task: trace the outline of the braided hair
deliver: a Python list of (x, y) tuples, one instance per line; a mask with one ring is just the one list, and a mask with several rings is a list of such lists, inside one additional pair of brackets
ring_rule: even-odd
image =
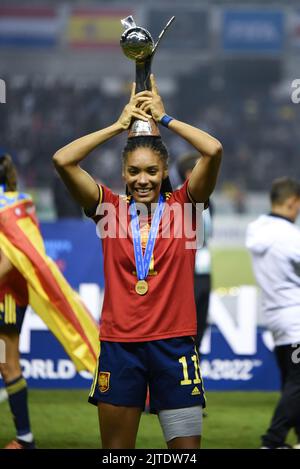
[(0, 185), (4, 186), (4, 191), (8, 191), (6, 192), (13, 191), (11, 192), (16, 191), (17, 187), (17, 174), (16, 169), (12, 161), (12, 159), (10, 155), (6, 154), (0, 154)]
[[(149, 148), (159, 156), (164, 166), (164, 170), (168, 168), (168, 160), (169, 156), (168, 151), (165, 145), (162, 140), (160, 136), (140, 136), (138, 137), (133, 137), (128, 139), (126, 145), (123, 150), (122, 156), (123, 166), (126, 163), (128, 155), (129, 154), (134, 151), (138, 148)], [(166, 192), (171, 192), (173, 191), (171, 183), (168, 176), (163, 179), (160, 191), (163, 195)], [(128, 188), (126, 184), (126, 195), (130, 195), (129, 194)]]

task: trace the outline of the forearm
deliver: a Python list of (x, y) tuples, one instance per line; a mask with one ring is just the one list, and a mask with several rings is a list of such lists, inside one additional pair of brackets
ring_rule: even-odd
[(198, 151), (205, 157), (206, 156), (211, 157), (221, 155), (222, 151), (222, 145), (218, 140), (207, 133), (199, 129), (175, 119), (173, 119), (169, 124), (169, 129), (173, 131), (187, 141)]
[(82, 207), (89, 210), (94, 207), (98, 200), (99, 196), (99, 190), (97, 185), (93, 178), (85, 171), (81, 168), (79, 164), (91, 151), (111, 138), (121, 133), (124, 129), (117, 121), (115, 124), (96, 132), (89, 134), (74, 141), (57, 151), (53, 157), (53, 161), (56, 169), (73, 197)]
[(98, 146), (104, 143), (120, 133), (124, 130), (120, 124), (117, 122), (112, 125), (108, 127), (79, 138), (57, 151), (53, 157), (54, 164), (58, 167), (67, 166), (75, 166), (79, 164), (86, 156)]
[(209, 198), (215, 187), (222, 157), (222, 146), (219, 141), (205, 132), (192, 126), (174, 119), (169, 124), (169, 128), (192, 145), (201, 155), (190, 176), (188, 186), (189, 192), (194, 202), (205, 202)]

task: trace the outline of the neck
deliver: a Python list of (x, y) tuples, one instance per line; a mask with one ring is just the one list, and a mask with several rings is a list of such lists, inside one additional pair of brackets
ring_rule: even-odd
[(150, 202), (138, 202), (134, 199), (135, 202), (140, 210), (140, 216), (146, 216), (153, 215), (157, 206), (158, 202), (159, 202), (160, 194), (155, 199)]
[(272, 206), (271, 211), (272, 214), (280, 216), (286, 218), (292, 222), (294, 223), (296, 218), (294, 214), (290, 212), (292, 211), (291, 210), (284, 206)]

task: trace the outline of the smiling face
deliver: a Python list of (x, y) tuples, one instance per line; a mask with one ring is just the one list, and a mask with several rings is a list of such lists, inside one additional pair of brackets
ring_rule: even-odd
[(123, 168), (122, 176), (131, 194), (137, 203), (151, 204), (158, 201), (162, 180), (167, 177), (168, 173), (167, 169), (164, 166), (164, 164), (158, 153), (147, 147), (139, 147), (127, 155)]

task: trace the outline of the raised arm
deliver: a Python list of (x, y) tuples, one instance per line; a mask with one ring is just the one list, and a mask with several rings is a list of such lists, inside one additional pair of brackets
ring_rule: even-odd
[(169, 128), (189, 142), (200, 153), (198, 162), (193, 169), (188, 182), (188, 190), (191, 197), (194, 202), (206, 202), (209, 198), (215, 187), (222, 157), (222, 146), (219, 141), (205, 132), (192, 126), (174, 119), (169, 123)]
[(144, 111), (139, 108), (139, 104), (144, 102), (146, 98), (143, 91), (135, 95), (136, 84), (133, 83), (130, 100), (124, 109), (120, 117), (115, 123), (108, 127), (82, 137), (70, 143), (56, 152), (53, 157), (55, 167), (72, 196), (81, 206), (87, 210), (93, 209), (98, 202), (99, 192), (96, 182), (87, 172), (80, 167), (80, 162), (86, 158), (89, 153), (97, 147), (123, 131), (128, 129), (133, 118), (137, 118), (146, 121), (150, 116)]
[[(222, 146), (219, 141), (205, 132), (199, 129), (180, 121), (174, 119), (169, 123), (168, 128), (189, 142), (199, 153), (199, 160), (193, 170), (189, 179), (188, 187), (189, 193), (194, 202), (206, 202), (214, 189), (216, 184), (218, 174), (222, 156)], [(154, 119), (159, 122), (166, 113), (161, 97), (160, 98), (153, 74), (151, 78), (152, 91), (148, 93), (148, 99), (141, 105), (141, 109), (145, 111), (150, 111)]]

